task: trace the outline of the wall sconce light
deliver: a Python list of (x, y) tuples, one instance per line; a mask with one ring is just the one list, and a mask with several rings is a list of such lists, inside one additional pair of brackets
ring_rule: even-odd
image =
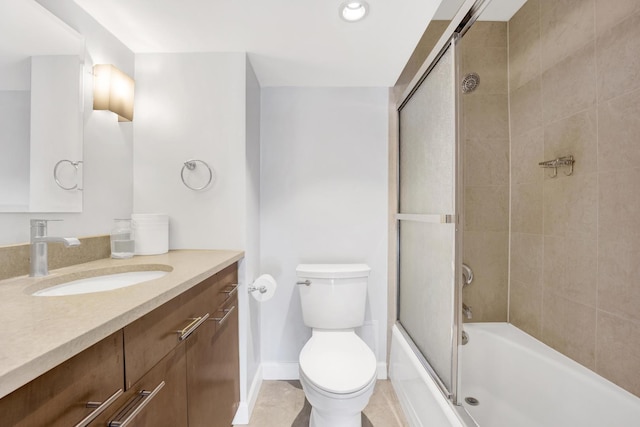
[(110, 64), (100, 64), (93, 67), (94, 80), (93, 105), (93, 110), (108, 110), (117, 114), (119, 122), (125, 121), (130, 122), (133, 118), (134, 94), (134, 80), (116, 67)]

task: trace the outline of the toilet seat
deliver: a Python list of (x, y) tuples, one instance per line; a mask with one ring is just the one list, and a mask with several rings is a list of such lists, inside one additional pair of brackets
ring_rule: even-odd
[(372, 383), (376, 377), (377, 362), (375, 356), (367, 344), (352, 331), (322, 331), (314, 330), (313, 335), (303, 348), (300, 354), (299, 361), (301, 373), (309, 383), (320, 390), (334, 394), (352, 394), (364, 389)]

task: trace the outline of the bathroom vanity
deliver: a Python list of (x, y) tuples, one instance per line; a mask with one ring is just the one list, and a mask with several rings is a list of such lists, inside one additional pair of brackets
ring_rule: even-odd
[[(45, 279), (21, 277), (0, 282), (0, 308), (11, 325), (0, 333), (0, 339), (4, 344), (0, 350), (0, 409), (2, 425), (19, 426), (215, 426), (230, 426), (239, 402), (237, 263), (243, 253), (230, 251), (173, 251), (167, 254), (149, 257), (135, 257), (129, 260), (102, 260), (58, 270)], [(112, 291), (60, 297), (36, 297), (33, 292), (60, 277), (101, 269), (144, 268), (148, 265), (170, 266), (173, 270), (163, 278)], [(22, 322), (13, 317), (22, 312)]]

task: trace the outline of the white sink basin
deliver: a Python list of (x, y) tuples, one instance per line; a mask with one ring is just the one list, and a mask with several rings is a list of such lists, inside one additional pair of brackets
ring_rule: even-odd
[(144, 271), (133, 271), (111, 274), (107, 274), (84, 278), (79, 279), (58, 284), (41, 289), (33, 293), (34, 296), (63, 296), (102, 292), (118, 289), (161, 278), (166, 275), (169, 271), (155, 270), (146, 270)]

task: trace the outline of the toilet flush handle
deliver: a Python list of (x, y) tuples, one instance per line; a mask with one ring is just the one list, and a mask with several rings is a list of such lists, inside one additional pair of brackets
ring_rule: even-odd
[(311, 281), (307, 279), (308, 280), (301, 281), (297, 281), (296, 284), (299, 285), (304, 285), (309, 286), (311, 285)]

